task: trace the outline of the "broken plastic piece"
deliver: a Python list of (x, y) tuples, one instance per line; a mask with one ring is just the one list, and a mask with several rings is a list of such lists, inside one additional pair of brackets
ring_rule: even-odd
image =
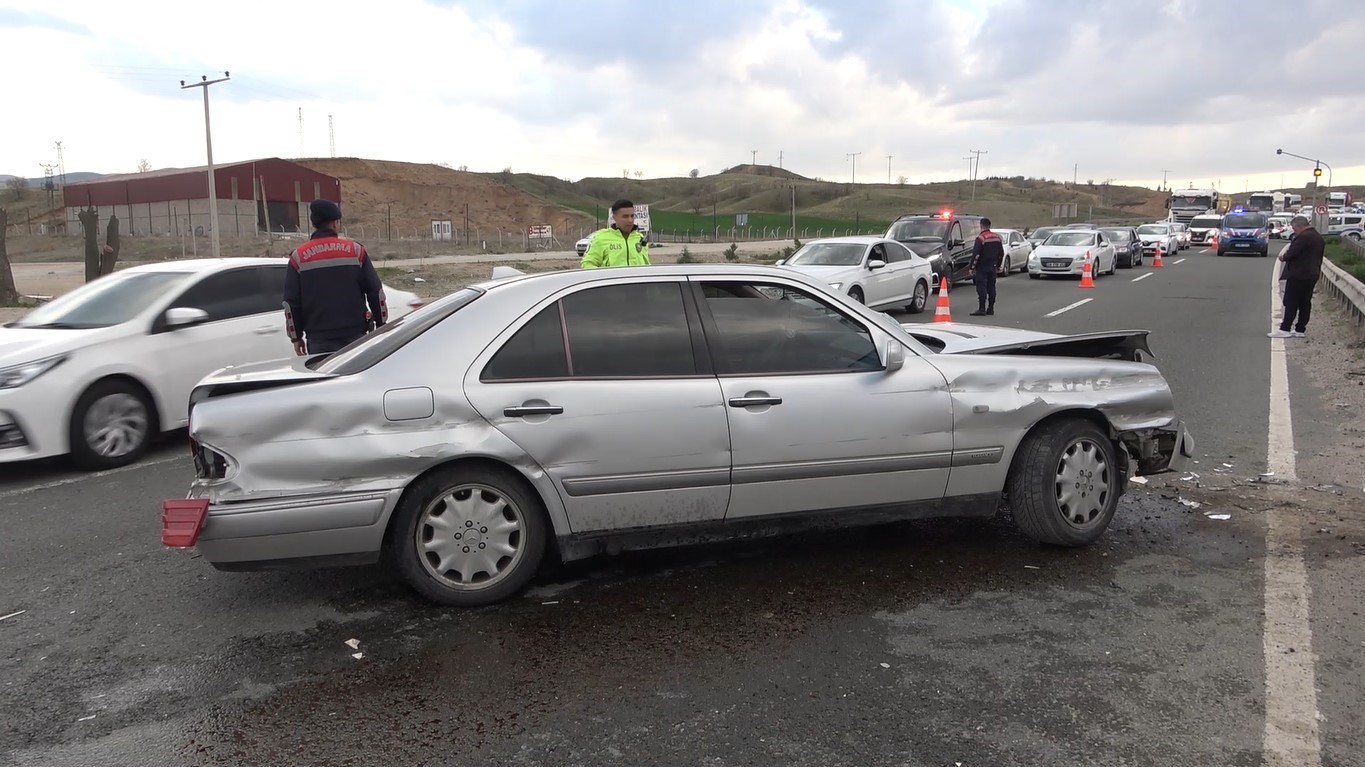
[(1180, 497), (1179, 502), (1180, 504), (1193, 509), (1199, 509), (1202, 505), (1200, 502), (1186, 499)]
[(346, 640), (345, 644), (353, 649), (359, 649), (360, 640), (353, 638)]
[(1142, 485), (1147, 485), (1149, 482), (1148, 478), (1141, 476), (1135, 476), (1130, 478), (1130, 482), (1135, 484)]
[(1218, 520), (1229, 520), (1232, 516), (1229, 514), (1205, 514), (1209, 519)]
[(358, 652), (353, 654), (352, 655), (353, 658), (358, 660), (363, 658), (364, 657), (364, 653), (362, 652)]

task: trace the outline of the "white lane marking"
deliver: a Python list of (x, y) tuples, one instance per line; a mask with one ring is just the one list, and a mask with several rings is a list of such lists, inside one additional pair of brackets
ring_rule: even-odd
[[(1316, 657), (1312, 648), (1312, 630), (1310, 620), (1310, 589), (1302, 547), (1300, 524), (1291, 511), (1271, 510), (1267, 513), (1263, 649), (1266, 671), (1265, 726), (1263, 746), (1266, 767), (1319, 767), (1321, 763), (1315, 672)], [(1279, 478), (1293, 483), (1297, 478), (1296, 461), (1284, 339), (1271, 339), (1271, 352), (1267, 470)], [(1281, 318), (1277, 277), (1271, 273), (1271, 317)]]
[(1149, 272), (1131, 280), (1133, 282), (1137, 282), (1152, 276), (1154, 275), (1154, 272)]
[(1087, 298), (1069, 305), (1060, 309), (1044, 315), (1045, 318), (1049, 318), (1054, 317), (1071, 310), (1079, 307), (1093, 300), (1093, 298)]
[(182, 460), (186, 460), (184, 456), (173, 456), (139, 463), (119, 468), (71, 477), (42, 484), (0, 491), (0, 499), (17, 496), (100, 478), (121, 473)]
[(1173, 262), (1173, 265), (1177, 265), (1183, 263), (1188, 259), (1186, 258), (1182, 258)]

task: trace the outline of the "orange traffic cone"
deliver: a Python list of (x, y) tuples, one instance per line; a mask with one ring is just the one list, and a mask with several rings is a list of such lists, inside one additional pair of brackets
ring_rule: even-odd
[(1095, 288), (1092, 274), (1091, 255), (1090, 251), (1087, 251), (1083, 265), (1083, 273), (1079, 285), (1080, 288)]
[(950, 313), (949, 292), (948, 280), (944, 277), (941, 281), (935, 314), (933, 323), (948, 323), (952, 322)]
[(1156, 247), (1154, 258), (1152, 265), (1153, 268), (1163, 268), (1162, 251), (1161, 245), (1159, 242)]

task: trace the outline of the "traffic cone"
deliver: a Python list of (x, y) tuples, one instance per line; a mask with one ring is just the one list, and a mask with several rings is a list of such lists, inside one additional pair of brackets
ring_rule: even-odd
[(941, 281), (935, 314), (933, 323), (948, 323), (952, 322), (950, 313), (949, 292), (948, 280), (944, 277)]
[(1081, 280), (1079, 284), (1079, 288), (1095, 288), (1092, 274), (1091, 255), (1090, 251), (1087, 251), (1083, 267), (1083, 272)]
[(1159, 242), (1156, 247), (1154, 258), (1152, 265), (1153, 268), (1163, 268), (1162, 251), (1161, 245)]

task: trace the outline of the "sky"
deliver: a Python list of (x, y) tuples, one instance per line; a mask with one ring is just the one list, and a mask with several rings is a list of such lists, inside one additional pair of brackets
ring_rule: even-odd
[(134, 173), (143, 159), (153, 168), (202, 166), (206, 157), (202, 89), (180, 85), (230, 73), (230, 80), (209, 87), (214, 161), (326, 156), (337, 155), (539, 173), (565, 178), (707, 174), (754, 160), (826, 180), (924, 183), (967, 178), (972, 150), (981, 150), (976, 174), (1148, 185), (1217, 186), (1226, 192), (1301, 186), (1311, 179), (1311, 162), (1275, 154), (1278, 149), (1328, 162), (1335, 184), (1365, 184), (1365, 67), (1352, 64), (1365, 36), (1365, 17), (1329, 0), (491, 0), (336, 0), (327, 3), (251, 0), (196, 4), (155, 0), (0, 1), (0, 55), (4, 55), (4, 134), (0, 141), (0, 173), (41, 177), (60, 140), (66, 172)]

